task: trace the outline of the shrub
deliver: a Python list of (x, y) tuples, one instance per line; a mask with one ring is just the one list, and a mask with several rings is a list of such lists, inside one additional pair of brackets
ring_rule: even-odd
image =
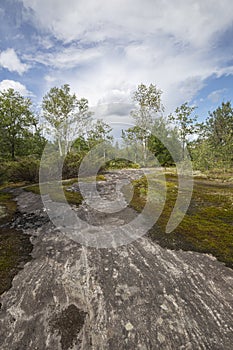
[(0, 185), (1, 185), (7, 180), (6, 167), (5, 162), (0, 161)]
[(62, 174), (62, 178), (65, 179), (75, 178), (78, 177), (79, 166), (81, 162), (83, 157), (82, 153), (77, 153), (69, 152), (65, 158), (63, 165)]
[(36, 159), (30, 158), (26, 158), (18, 161), (12, 161), (7, 163), (7, 177), (9, 181), (15, 182), (19, 182), (23, 181), (33, 183), (38, 182), (39, 178), (39, 169), (40, 161)]
[(133, 162), (129, 160), (127, 160), (123, 158), (116, 158), (118, 159), (113, 159), (105, 163), (105, 164), (101, 169), (102, 171), (110, 169), (120, 169), (127, 168), (136, 169), (140, 168), (139, 164)]

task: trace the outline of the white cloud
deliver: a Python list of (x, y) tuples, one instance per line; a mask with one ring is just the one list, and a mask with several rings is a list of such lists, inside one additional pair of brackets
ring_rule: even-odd
[(87, 0), (69, 0), (65, 1), (61, 0), (22, 0), (25, 7), (34, 11), (34, 20), (36, 24), (52, 32), (57, 38), (68, 42), (74, 40), (98, 41), (110, 38), (119, 38), (138, 39), (150, 34), (161, 33), (174, 36), (176, 40), (191, 44), (197, 47), (208, 45), (210, 39), (220, 31), (224, 30), (232, 22), (233, 4), (231, 0), (223, 0), (220, 2), (216, 0), (211, 1), (207, 0), (179, 0), (172, 2), (168, 0), (161, 1), (157, 0), (148, 0), (143, 2), (140, 0)]
[(17, 81), (11, 80), (2, 80), (0, 83), (0, 91), (8, 90), (10, 88), (14, 89), (14, 90), (19, 92), (21, 95), (26, 96), (31, 95), (31, 93), (27, 90), (26, 86)]
[(16, 72), (20, 74), (21, 75), (29, 69), (29, 67), (28, 65), (21, 62), (13, 48), (9, 48), (6, 50), (1, 52), (0, 55), (0, 66), (7, 69), (11, 72)]
[(64, 69), (71, 69), (76, 67), (81, 64), (86, 64), (101, 57), (103, 54), (101, 48), (91, 48), (83, 49), (75, 46), (71, 46), (65, 49), (56, 50), (53, 52), (46, 53), (42, 52), (37, 52), (36, 55), (25, 55), (24, 57), (29, 61), (40, 63), (53, 68)]
[(227, 58), (215, 49), (220, 36), (233, 24), (233, 2), (229, 0), (195, 0), (179, 0), (175, 1), (165, 0), (110, 0), (78, 0), (21, 0), (30, 12), (30, 19), (39, 30), (48, 32), (57, 39), (63, 41), (64, 46), (53, 48), (49, 41), (48, 52), (38, 52), (36, 56), (26, 56), (25, 58), (34, 62), (38, 62), (50, 68), (45, 77), (45, 90), (55, 85), (69, 83), (79, 96), (87, 97), (95, 110), (101, 116), (114, 118), (126, 116), (131, 108), (131, 94), (141, 82), (148, 84), (153, 83), (164, 91), (163, 98), (167, 113), (173, 111), (175, 107), (186, 101), (191, 101), (198, 91), (203, 88), (206, 79), (214, 74), (218, 76), (225, 74), (233, 74), (232, 67), (223, 67)]
[(224, 89), (222, 89), (216, 90), (210, 93), (207, 97), (210, 101), (214, 103), (218, 103), (221, 100), (222, 96), (227, 90), (225, 87)]

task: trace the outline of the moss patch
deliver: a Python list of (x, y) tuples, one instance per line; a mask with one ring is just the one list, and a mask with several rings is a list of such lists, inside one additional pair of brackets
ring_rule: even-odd
[[(165, 233), (165, 229), (175, 203), (177, 196), (177, 177), (167, 175), (167, 191), (166, 202), (162, 213), (159, 219), (149, 232), (150, 237), (161, 245), (161, 246), (176, 249), (191, 250), (213, 254), (217, 258), (228, 266), (233, 268), (233, 186), (229, 184), (221, 184), (203, 180), (195, 180), (194, 185), (194, 189), (191, 203), (188, 211), (179, 226), (171, 233)], [(134, 195), (130, 204), (137, 212), (142, 210), (147, 200), (147, 187), (145, 177), (133, 182), (134, 190)]]
[[(30, 254), (32, 250), (32, 245), (30, 241), (30, 237), (24, 234), (20, 231), (15, 230), (7, 228), (1, 227), (0, 230), (0, 294), (9, 289), (11, 286), (12, 281), (14, 277), (27, 261), (31, 260)], [(16, 203), (13, 199), (11, 194), (3, 191), (6, 191), (8, 189), (3, 189), (5, 190), (0, 191), (0, 203), (5, 209), (6, 215), (0, 219), (0, 224), (3, 224), (11, 220), (16, 210)]]
[[(69, 204), (72, 204), (77, 206), (81, 204), (83, 199), (80, 193), (78, 192), (74, 192), (66, 191), (66, 190), (70, 185), (71, 184), (67, 185), (67, 183), (65, 186), (61, 186), (60, 189), (62, 188), (64, 192), (65, 196), (66, 199)], [(57, 191), (57, 187), (52, 185), (51, 184), (49, 193), (52, 200), (56, 202), (64, 202), (64, 200), (63, 196), (59, 193)], [(38, 184), (36, 185), (28, 186), (24, 188), (24, 190), (32, 192), (36, 194), (41, 194), (40, 191), (40, 188)], [(41, 193), (43, 194), (47, 194), (45, 193)]]
[(0, 224), (3, 224), (11, 219), (16, 210), (17, 206), (16, 202), (11, 199), (13, 199), (11, 194), (6, 192), (0, 191), (0, 203), (2, 208), (1, 210), (3, 215), (4, 212), (4, 215), (0, 216)]
[[(82, 203), (83, 199), (80, 193), (79, 192), (69, 191), (68, 190), (69, 187), (78, 182), (78, 178), (73, 178), (75, 179), (63, 180), (62, 183), (58, 186), (60, 186), (59, 189), (62, 189), (65, 195), (65, 197), (68, 203), (71, 204), (78, 206)], [(54, 185), (51, 183), (49, 191), (50, 196), (53, 201), (58, 202), (64, 202), (64, 198), (63, 197), (57, 190), (57, 185), (58, 184)], [(85, 182), (102, 181), (106, 181), (106, 177), (102, 174), (98, 174), (100, 175), (90, 177), (80, 178), (79, 180)], [(34, 184), (36, 185), (32, 185), (24, 187), (24, 190), (32, 192), (36, 194), (41, 194), (40, 188), (39, 184)], [(42, 193), (42, 194), (46, 194), (47, 193)]]

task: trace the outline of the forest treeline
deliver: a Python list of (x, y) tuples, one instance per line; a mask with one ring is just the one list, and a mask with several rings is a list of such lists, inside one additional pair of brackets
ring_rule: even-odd
[(63, 171), (64, 178), (76, 177), (78, 173), (78, 167), (84, 156), (93, 149), (93, 161), (104, 163), (113, 158), (108, 164), (112, 166), (153, 166), (157, 165), (172, 166), (176, 163), (184, 160), (187, 155), (187, 149), (192, 161), (194, 169), (203, 171), (215, 168), (230, 169), (233, 164), (233, 110), (230, 101), (224, 102), (212, 112), (211, 111), (201, 124), (195, 114), (196, 107), (190, 106), (187, 102), (178, 107), (172, 114), (165, 116), (161, 97), (163, 92), (152, 84), (148, 86), (140, 83), (133, 95), (134, 108), (130, 114), (135, 123), (132, 127), (122, 130), (121, 141), (115, 141), (109, 124), (90, 112), (87, 98), (79, 98), (71, 92), (69, 84), (58, 87), (53, 87), (43, 98), (39, 115), (34, 111), (31, 99), (23, 96), (17, 91), (10, 89), (0, 92), (0, 182), (9, 181), (38, 181), (38, 174), (41, 158), (45, 145), (51, 145), (51, 153), (48, 165), (60, 159), (64, 160)]

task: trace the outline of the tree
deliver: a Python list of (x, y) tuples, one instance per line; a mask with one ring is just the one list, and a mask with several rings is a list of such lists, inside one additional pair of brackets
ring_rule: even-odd
[(191, 116), (192, 112), (197, 108), (195, 107), (189, 107), (187, 102), (176, 108), (174, 116), (173, 114), (169, 115), (168, 119), (172, 122), (173, 122), (177, 125), (182, 145), (182, 160), (184, 160), (185, 154), (185, 145), (187, 145), (188, 141), (188, 136), (194, 134), (197, 129), (196, 128), (196, 124), (195, 124), (197, 117), (195, 116)]
[[(173, 165), (179, 159), (180, 153), (180, 144), (177, 138), (177, 134), (176, 129), (169, 128), (165, 118), (160, 116), (155, 122), (152, 128), (152, 132), (148, 139), (148, 148), (154, 155), (162, 166)], [(176, 159), (173, 158), (169, 150), (175, 151)]]
[(134, 102), (136, 102), (136, 109), (131, 111), (131, 115), (134, 120), (137, 127), (141, 128), (141, 141), (143, 152), (143, 157), (144, 159), (143, 162), (145, 166), (147, 155), (147, 141), (156, 116), (164, 110), (161, 100), (162, 91), (155, 86), (157, 85), (150, 84), (148, 88), (145, 84), (140, 84), (137, 89), (134, 93), (133, 98)]
[(72, 150), (78, 152), (80, 154), (82, 153), (83, 154), (87, 153), (89, 150), (88, 144), (84, 136), (83, 135), (79, 136), (73, 143), (72, 146)]
[(0, 123), (1, 149), (6, 153), (10, 153), (12, 160), (15, 160), (16, 153), (19, 151), (20, 143), (19, 141), (25, 138), (32, 129), (36, 127), (37, 123), (36, 119), (33, 115), (31, 109), (32, 104), (30, 99), (22, 96), (17, 92), (12, 89), (8, 89), (7, 91), (0, 92)]
[(49, 124), (50, 130), (54, 133), (56, 141), (58, 142), (59, 150), (61, 156), (66, 155), (70, 151), (72, 142), (74, 139), (83, 134), (85, 125), (90, 119), (91, 114), (89, 111), (88, 103), (87, 99), (83, 98), (78, 100), (75, 94), (71, 94), (69, 85), (65, 84), (59, 88), (55, 87), (51, 88), (49, 92), (44, 96), (42, 104), (43, 114), (44, 117)]
[(106, 123), (103, 120), (99, 119), (94, 123), (93, 123), (91, 128), (88, 130), (87, 135), (87, 142), (90, 150), (97, 145), (101, 143), (103, 143), (103, 153), (104, 161), (106, 158), (106, 143), (111, 143), (113, 139), (113, 138), (110, 134), (112, 130), (112, 128)]
[(130, 153), (132, 153), (133, 151), (134, 161), (136, 163), (140, 160), (139, 149), (139, 143), (144, 141), (144, 130), (138, 126), (134, 126), (134, 127), (126, 129), (127, 130), (122, 130), (122, 136), (121, 136), (126, 147), (128, 157), (130, 157)]
[(209, 111), (209, 118), (207, 118), (206, 126), (207, 134), (207, 135), (212, 142), (214, 146), (219, 147), (220, 147), (227, 144), (229, 140), (233, 137), (233, 112), (230, 101), (226, 102), (225, 104), (223, 101), (221, 107), (219, 107), (214, 111), (211, 114)]
[(230, 100), (227, 102), (222, 102), (221, 106), (219, 106), (216, 110), (211, 113), (209, 111), (209, 116), (207, 119), (205, 127), (206, 131), (205, 135), (211, 145), (212, 151), (215, 157), (216, 161), (221, 161), (221, 160), (230, 165), (232, 164), (233, 156), (232, 157), (233, 151), (233, 111)]
[(24, 138), (21, 139), (21, 138), (17, 140), (18, 150), (17, 154), (20, 156), (32, 156), (36, 158), (40, 158), (43, 152), (45, 146), (48, 141), (43, 137), (41, 133), (41, 129), (37, 126), (35, 131), (34, 132), (28, 131), (25, 132)]

